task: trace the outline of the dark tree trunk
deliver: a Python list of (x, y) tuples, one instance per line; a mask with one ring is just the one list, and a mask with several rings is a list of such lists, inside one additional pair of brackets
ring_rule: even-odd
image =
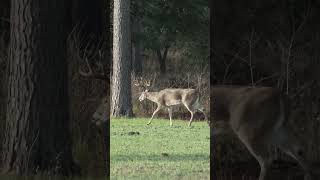
[[(4, 135), (5, 117), (5, 105), (6, 107), (5, 99), (6, 95), (5, 93), (6, 81), (5, 83), (6, 78), (6, 74), (5, 70), (7, 65), (7, 54), (9, 39), (9, 31), (10, 23), (9, 18), (10, 12), (9, 14), (10, 6), (10, 0), (1, 0), (0, 3), (0, 152), (2, 152), (3, 139)], [(0, 163), (1, 161), (1, 156), (0, 158)]]
[(120, 0), (118, 1), (114, 1), (113, 28), (114, 29), (113, 36), (113, 67), (112, 90), (111, 115), (115, 117), (125, 116), (129, 116), (129, 117), (133, 115), (132, 109), (131, 94), (131, 41), (130, 18), (130, 1)]
[(27, 1), (11, 0), (11, 38), (10, 42), (8, 90), (6, 122), (5, 140), (4, 144), (3, 161), (4, 167), (6, 171), (12, 171), (19, 174), (24, 174), (47, 171), (56, 174), (68, 175), (75, 172), (75, 165), (73, 161), (71, 147), (71, 141), (69, 131), (69, 111), (66, 51), (66, 46), (67, 30), (65, 21), (66, 17), (65, 0), (33, 0)]
[[(103, 145), (103, 155), (105, 163), (105, 165), (106, 177), (110, 177), (110, 118), (110, 82), (106, 82), (106, 95), (109, 101), (109, 102), (107, 102), (109, 106), (106, 110), (108, 115), (108, 120), (103, 123), (102, 125)], [(104, 66), (104, 71), (108, 74), (110, 74), (111, 61), (112, 57), (111, 50), (112, 52), (112, 37), (111, 26), (111, 22), (112, 8), (113, 10), (112, 4), (112, 0), (106, 0), (105, 3), (105, 8), (107, 13), (106, 17), (104, 21), (106, 24), (106, 29), (105, 33), (106, 41), (105, 47), (107, 52), (105, 57)]]
[[(9, 18), (10, 12), (10, 0), (1, 0), (0, 3), (0, 38), (3, 32), (5, 32), (9, 31), (10, 22)], [(7, 36), (6, 39), (7, 41), (9, 38), (9, 36)]]
[(160, 72), (161, 74), (165, 74), (166, 72), (166, 61), (169, 48), (169, 46), (167, 46), (164, 48), (164, 52), (162, 54), (161, 51), (162, 50), (158, 49), (157, 48), (156, 52), (158, 59), (157, 57), (159, 64), (160, 68)]

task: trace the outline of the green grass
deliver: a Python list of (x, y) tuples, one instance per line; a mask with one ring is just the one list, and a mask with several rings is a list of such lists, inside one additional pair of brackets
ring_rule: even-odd
[(111, 119), (111, 159), (110, 163), (111, 169), (111, 180), (118, 179), (148, 179), (152, 180), (161, 179), (209, 179), (210, 175), (210, 139), (209, 128), (206, 122), (193, 122), (192, 127), (187, 127), (187, 121), (173, 120), (173, 126), (170, 128), (168, 120), (155, 119), (150, 126), (146, 125), (148, 119)]

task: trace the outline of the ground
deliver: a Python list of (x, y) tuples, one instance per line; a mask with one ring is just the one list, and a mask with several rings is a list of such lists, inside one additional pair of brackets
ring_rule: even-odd
[(148, 119), (133, 119), (111, 119), (111, 136), (110, 140), (111, 146), (111, 158), (110, 162), (111, 170), (111, 179), (171, 179), (210, 179), (210, 137), (209, 128), (206, 122), (194, 122), (191, 127), (187, 126), (188, 121), (177, 120), (173, 120), (173, 126), (169, 127), (169, 120), (159, 119), (154, 119), (151, 125), (146, 125)]

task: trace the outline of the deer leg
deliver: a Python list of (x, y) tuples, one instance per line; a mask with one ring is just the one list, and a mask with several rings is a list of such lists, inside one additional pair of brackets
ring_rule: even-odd
[(208, 120), (207, 117), (207, 116), (203, 107), (198, 108), (198, 110), (204, 115), (206, 120)]
[(188, 126), (191, 127), (192, 119), (193, 121), (194, 112), (190, 111), (191, 115), (191, 118), (190, 118)]
[(310, 165), (305, 158), (305, 154), (303, 146), (299, 142), (298, 138), (294, 136), (291, 132), (286, 129), (282, 127), (282, 128), (279, 129), (276, 134), (276, 137), (278, 137), (276, 142), (278, 147), (287, 154), (297, 160), (299, 164), (303, 169), (305, 173), (305, 180), (311, 180), (312, 178), (312, 169)]
[(267, 170), (268, 170), (271, 164), (271, 160), (268, 159), (260, 156), (256, 156), (257, 161), (258, 160), (260, 167), (260, 171), (259, 180), (264, 180), (266, 179), (267, 180), (271, 178), (268, 178)]
[(157, 109), (153, 112), (152, 116), (147, 124), (148, 125), (150, 125), (153, 118), (158, 112), (160, 110), (161, 106), (158, 105)]
[(194, 110), (193, 112), (190, 107), (188, 105), (184, 104), (187, 109), (190, 113), (191, 114), (191, 118), (190, 118), (188, 126), (190, 127), (193, 119), (194, 114)]
[(246, 146), (250, 152), (255, 158), (258, 162), (260, 166), (260, 171), (259, 180), (269, 180), (270, 178), (268, 176), (268, 170), (272, 162), (272, 160), (269, 156), (267, 152), (266, 151), (265, 153), (266, 149), (261, 149), (264, 148), (268, 148), (263, 146), (259, 147), (254, 147), (246, 145)]
[(170, 106), (168, 109), (168, 110), (170, 121), (170, 126), (174, 125), (172, 123), (172, 110)]
[(269, 147), (268, 144), (263, 143), (265, 142), (264, 139), (258, 138), (254, 139), (256, 140), (244, 138), (242, 137), (246, 137), (246, 131), (247, 130), (243, 129), (240, 134), (239, 132), (236, 133), (241, 141), (242, 141), (249, 151), (255, 158), (258, 162), (260, 166), (260, 171), (259, 180), (268, 180), (273, 178), (269, 177), (268, 170), (272, 162), (272, 159), (268, 150)]

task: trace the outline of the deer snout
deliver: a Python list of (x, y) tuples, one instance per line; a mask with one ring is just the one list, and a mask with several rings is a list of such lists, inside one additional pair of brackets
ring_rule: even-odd
[(144, 100), (144, 97), (140, 96), (139, 99), (140, 102)]
[(99, 126), (100, 125), (108, 120), (108, 118), (107, 113), (103, 112), (98, 112), (100, 111), (96, 112), (95, 112), (92, 117), (92, 123), (93, 123)]

